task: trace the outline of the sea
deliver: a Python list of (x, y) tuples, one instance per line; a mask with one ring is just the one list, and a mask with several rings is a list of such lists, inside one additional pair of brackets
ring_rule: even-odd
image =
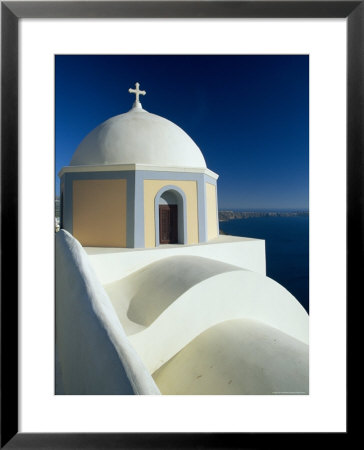
[(266, 267), (268, 276), (282, 285), (300, 302), (307, 312), (309, 312), (309, 216), (308, 215), (290, 216), (267, 216), (243, 218), (220, 222), (220, 230), (229, 235), (264, 239), (266, 243)]

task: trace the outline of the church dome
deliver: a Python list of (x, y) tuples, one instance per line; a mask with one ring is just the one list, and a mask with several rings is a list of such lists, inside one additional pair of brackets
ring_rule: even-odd
[(112, 117), (99, 125), (85, 137), (76, 150), (71, 161), (70, 166), (92, 165), (134, 164), (173, 167), (183, 167), (206, 168), (205, 160), (199, 148), (189, 136), (178, 126), (165, 118), (145, 111), (139, 102), (135, 102), (133, 107), (129, 112)]

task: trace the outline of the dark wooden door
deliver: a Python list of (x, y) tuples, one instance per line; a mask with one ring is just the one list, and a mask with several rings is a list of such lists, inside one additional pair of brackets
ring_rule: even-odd
[(178, 214), (177, 205), (159, 205), (159, 224), (160, 240), (160, 244), (169, 244), (178, 243)]

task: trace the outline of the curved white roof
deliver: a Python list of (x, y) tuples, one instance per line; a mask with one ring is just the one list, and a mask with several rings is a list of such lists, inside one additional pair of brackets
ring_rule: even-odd
[(149, 113), (142, 108), (140, 103), (135, 103), (133, 108), (127, 113), (115, 116), (107, 120), (98, 126), (85, 137), (76, 150), (71, 161), (70, 166), (93, 165), (136, 164), (160, 166), (206, 168), (205, 160), (199, 148), (194, 142), (180, 127), (168, 120), (157, 115)]

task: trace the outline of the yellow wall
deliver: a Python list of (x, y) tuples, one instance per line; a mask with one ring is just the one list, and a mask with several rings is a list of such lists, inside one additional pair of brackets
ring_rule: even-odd
[(126, 191), (127, 185), (126, 180), (119, 180), (77, 180), (73, 181), (73, 234), (80, 242), (83, 246), (126, 247)]
[(167, 185), (173, 185), (179, 187), (185, 193), (187, 206), (187, 234), (188, 244), (194, 244), (198, 243), (198, 216), (197, 193), (197, 185), (196, 181), (185, 181), (163, 180), (144, 180), (144, 213), (145, 247), (155, 247), (155, 197), (160, 189)]
[(216, 186), (206, 182), (206, 197), (207, 219), (207, 239), (209, 240), (214, 238), (218, 236), (217, 220), (217, 216), (216, 193)]

